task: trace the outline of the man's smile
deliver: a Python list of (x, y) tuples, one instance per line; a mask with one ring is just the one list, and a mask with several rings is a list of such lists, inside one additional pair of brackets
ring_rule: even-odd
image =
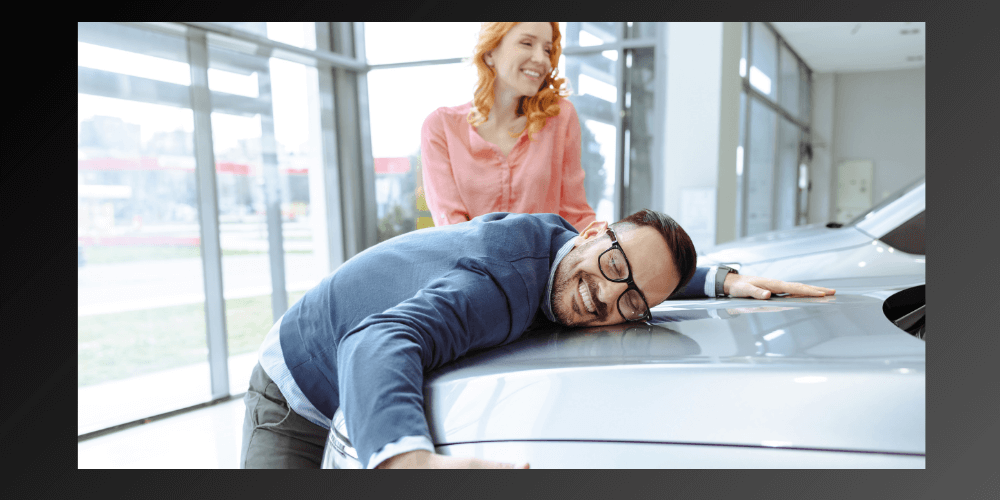
[(578, 286), (578, 290), (580, 294), (581, 299), (587, 311), (591, 313), (596, 313), (597, 309), (595, 305), (588, 286), (581, 277), (580, 282)]

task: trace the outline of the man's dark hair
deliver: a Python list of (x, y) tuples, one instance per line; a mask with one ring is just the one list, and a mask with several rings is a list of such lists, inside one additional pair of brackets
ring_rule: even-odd
[(609, 226), (616, 231), (625, 231), (637, 227), (650, 227), (656, 229), (663, 237), (673, 256), (673, 261), (680, 275), (680, 281), (676, 288), (671, 292), (671, 296), (688, 284), (696, 271), (697, 261), (697, 255), (693, 242), (681, 226), (671, 217), (663, 213), (647, 209), (643, 209)]

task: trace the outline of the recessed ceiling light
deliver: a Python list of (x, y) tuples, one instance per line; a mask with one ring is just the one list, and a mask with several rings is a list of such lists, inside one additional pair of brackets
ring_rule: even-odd
[(925, 58), (921, 55), (917, 55), (919, 56), (908, 56), (906, 60), (909, 62), (911, 62), (921, 61)]
[(908, 35), (919, 34), (920, 30), (916, 28), (912, 29), (904, 29), (900, 31), (901, 36), (902, 35)]

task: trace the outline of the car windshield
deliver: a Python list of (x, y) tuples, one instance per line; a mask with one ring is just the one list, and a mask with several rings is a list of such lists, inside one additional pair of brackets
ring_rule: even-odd
[(900, 198), (924, 182), (926, 176), (920, 176), (919, 178), (887, 197), (879, 203), (844, 225), (847, 226), (852, 226), (863, 220), (871, 214), (879, 210)]

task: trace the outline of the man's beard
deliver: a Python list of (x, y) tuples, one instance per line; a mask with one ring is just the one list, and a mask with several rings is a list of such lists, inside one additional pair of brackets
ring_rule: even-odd
[(568, 326), (577, 326), (584, 323), (571, 321), (572, 309), (562, 299), (567, 293), (572, 294), (576, 293), (581, 279), (589, 289), (598, 316), (597, 320), (602, 321), (608, 317), (607, 306), (596, 299), (597, 286), (592, 281), (591, 277), (580, 271), (571, 276), (562, 276), (560, 271), (564, 264), (569, 268), (575, 267), (580, 258), (573, 258), (572, 253), (564, 258), (557, 269), (550, 301), (553, 313), (559, 323)]

